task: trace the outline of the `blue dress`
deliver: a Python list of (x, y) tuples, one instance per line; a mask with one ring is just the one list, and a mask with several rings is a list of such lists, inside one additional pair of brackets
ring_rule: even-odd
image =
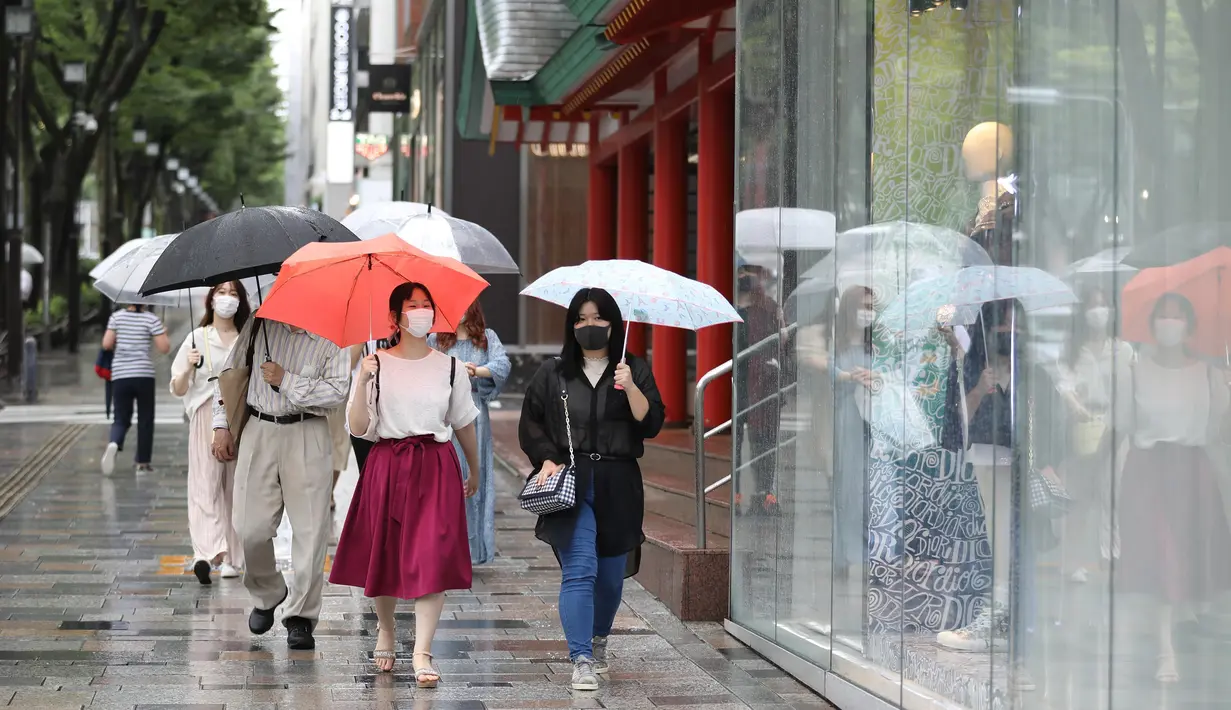
[[(487, 349), (480, 348), (472, 341), (460, 340), (446, 352), (462, 363), (470, 363), (490, 369), (492, 378), (472, 378), (472, 395), (480, 413), (476, 422), (482, 485), (476, 495), (466, 500), (466, 513), (471, 560), (474, 565), (491, 562), (496, 553), (495, 536), (495, 488), (493, 474), (493, 448), (490, 415), (488, 403), (499, 396), (511, 370), (511, 363), (499, 338), (493, 330), (486, 329)], [(469, 477), (468, 463), (455, 436), (453, 443), (460, 459), (463, 475)], [(435, 335), (430, 335), (428, 344), (436, 349), (437, 340)]]

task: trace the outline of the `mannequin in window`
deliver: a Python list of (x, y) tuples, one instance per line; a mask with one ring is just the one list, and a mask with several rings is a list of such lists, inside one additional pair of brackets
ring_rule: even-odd
[(967, 234), (987, 251), (993, 262), (999, 265), (1009, 265), (1013, 262), (1012, 219), (1016, 212), (1015, 195), (998, 179), (1010, 174), (1014, 143), (1012, 130), (1002, 123), (985, 122), (977, 125), (968, 132), (962, 147), (962, 156), (967, 179), (979, 184), (980, 196), (976, 215), (968, 225)]

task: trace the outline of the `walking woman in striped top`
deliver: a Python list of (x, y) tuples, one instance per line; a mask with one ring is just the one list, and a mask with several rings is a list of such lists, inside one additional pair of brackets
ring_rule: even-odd
[(123, 447), (132, 419), (135, 404), (138, 422), (136, 468), (138, 472), (150, 472), (153, 443), (155, 404), (155, 368), (150, 355), (151, 344), (163, 355), (170, 353), (170, 343), (163, 324), (157, 316), (139, 305), (130, 305), (111, 314), (102, 342), (102, 349), (114, 352), (111, 373), (115, 417), (110, 432), (110, 439), (101, 460), (102, 474), (110, 476), (114, 471), (116, 455)]
[(198, 327), (183, 342), (172, 365), (171, 393), (182, 399), (190, 424), (187, 487), (189, 530), (193, 551), (193, 571), (201, 585), (211, 584), (210, 571), (217, 566), (222, 578), (237, 578), (243, 565), (243, 549), (232, 523), (232, 500), (235, 470), (235, 461), (220, 461), (212, 455), (213, 423), (212, 401), (217, 397), (216, 380), (251, 312), (245, 289), (240, 282), (228, 282), (211, 288), (205, 299), (205, 314)]

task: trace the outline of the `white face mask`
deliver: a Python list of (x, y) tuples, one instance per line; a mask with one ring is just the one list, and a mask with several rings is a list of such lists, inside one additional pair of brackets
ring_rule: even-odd
[(1087, 309), (1086, 316), (1087, 322), (1090, 327), (1097, 330), (1102, 330), (1106, 328), (1110, 318), (1110, 308), (1105, 306), (1098, 306)]
[(1171, 348), (1181, 345), (1185, 340), (1187, 333), (1187, 321), (1179, 318), (1159, 318), (1154, 321), (1153, 330), (1156, 339), (1161, 346)]
[(859, 328), (866, 328), (872, 325), (876, 318), (876, 312), (873, 310), (860, 308), (856, 313), (856, 322)]
[(425, 308), (406, 311), (405, 314), (407, 321), (407, 325), (402, 327), (412, 336), (418, 338), (426, 337), (430, 333), (434, 323), (434, 310)]
[(215, 295), (212, 301), (214, 312), (218, 316), (224, 318), (231, 318), (235, 316), (239, 308), (240, 302), (237, 297), (226, 295)]

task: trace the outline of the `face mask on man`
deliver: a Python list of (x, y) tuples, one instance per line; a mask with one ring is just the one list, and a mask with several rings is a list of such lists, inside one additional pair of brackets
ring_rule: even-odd
[(601, 350), (608, 345), (610, 334), (610, 327), (594, 325), (588, 325), (579, 327), (574, 329), (574, 336), (581, 348), (586, 351), (597, 351)]
[(227, 319), (234, 317), (238, 311), (240, 303), (237, 297), (226, 295), (214, 295), (212, 303), (215, 315)]
[(434, 322), (434, 310), (425, 308), (423, 309), (415, 309), (404, 312), (407, 320), (407, 325), (402, 327), (412, 336), (418, 338), (424, 338), (430, 333)]
[(1153, 333), (1160, 346), (1171, 348), (1177, 347), (1183, 343), (1187, 335), (1188, 324), (1186, 320), (1177, 318), (1157, 318), (1153, 324)]

